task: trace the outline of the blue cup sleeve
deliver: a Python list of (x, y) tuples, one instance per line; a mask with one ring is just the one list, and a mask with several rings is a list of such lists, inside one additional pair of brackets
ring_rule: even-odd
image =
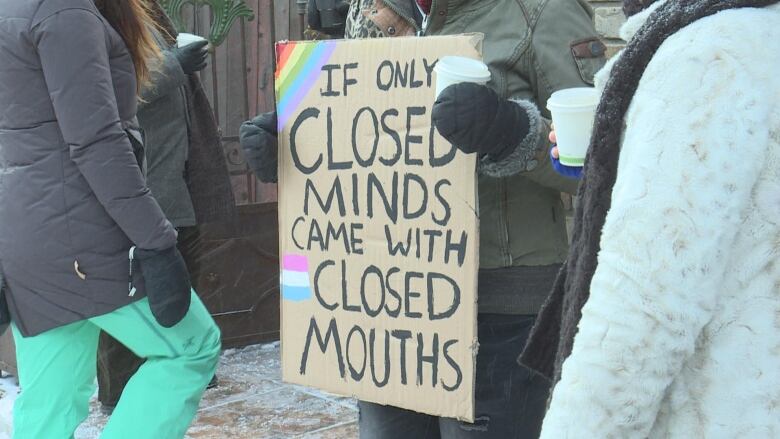
[(582, 173), (583, 167), (575, 167), (563, 165), (559, 160), (552, 156), (552, 148), (556, 146), (554, 144), (550, 149), (549, 153), (553, 168), (557, 173), (565, 177), (578, 180), (582, 178)]

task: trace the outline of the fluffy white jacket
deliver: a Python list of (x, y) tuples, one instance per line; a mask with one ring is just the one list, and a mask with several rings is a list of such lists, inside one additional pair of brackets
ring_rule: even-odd
[[(666, 40), (648, 67), (628, 113), (612, 207), (604, 227), (598, 266), (572, 352), (563, 367), (562, 381), (556, 387), (542, 432), (543, 439), (590, 438), (768, 439), (780, 437), (780, 5), (762, 9), (731, 10), (699, 21)], [(631, 38), (652, 11), (647, 11), (630, 19), (623, 29), (624, 38)], [(602, 83), (609, 73), (609, 66), (599, 75)]]

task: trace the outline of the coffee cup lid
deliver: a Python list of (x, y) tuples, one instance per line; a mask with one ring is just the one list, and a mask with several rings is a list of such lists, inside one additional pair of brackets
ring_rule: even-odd
[(598, 105), (600, 98), (600, 92), (594, 88), (586, 87), (579, 87), (559, 90), (553, 93), (548, 100), (547, 104), (548, 108), (565, 109), (578, 109), (592, 107)]
[(446, 56), (439, 59), (434, 70), (439, 74), (446, 75), (450, 77), (455, 78), (464, 82), (481, 82), (485, 83), (490, 80), (491, 74), (486, 64), (478, 60), (457, 56)]
[(207, 39), (198, 35), (187, 33), (179, 33), (177, 36), (177, 43), (182, 44), (190, 44), (196, 42), (203, 41)]

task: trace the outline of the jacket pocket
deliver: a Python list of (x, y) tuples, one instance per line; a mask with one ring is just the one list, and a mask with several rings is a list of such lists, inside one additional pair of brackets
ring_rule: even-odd
[(606, 46), (597, 36), (585, 39), (579, 40), (572, 42), (570, 46), (572, 55), (576, 64), (582, 80), (589, 85), (594, 85), (594, 75), (601, 69), (605, 62), (606, 52)]
[(145, 177), (147, 171), (146, 166), (145, 143), (145, 136), (143, 130), (139, 128), (124, 128), (125, 132), (130, 142), (138, 165)]

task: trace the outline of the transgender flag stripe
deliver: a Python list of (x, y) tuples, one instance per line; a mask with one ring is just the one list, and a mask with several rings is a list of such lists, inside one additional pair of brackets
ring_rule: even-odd
[(291, 255), (285, 255), (283, 261), (283, 268), (286, 270), (301, 272), (308, 272), (308, 261), (305, 256), (297, 255)]
[(311, 291), (309, 288), (293, 287), (283, 285), (282, 288), (283, 296), (285, 300), (297, 302), (305, 301), (311, 298)]
[(309, 273), (306, 273), (298, 271), (292, 271), (284, 270), (282, 276), (283, 276), (282, 281), (283, 284), (293, 287), (309, 287)]
[(281, 275), (282, 281), (281, 283), (282, 295), (285, 300), (296, 301), (304, 301), (310, 299), (312, 295), (309, 278), (308, 267), (308, 260), (306, 256), (296, 255), (289, 254), (283, 257), (282, 271)]

